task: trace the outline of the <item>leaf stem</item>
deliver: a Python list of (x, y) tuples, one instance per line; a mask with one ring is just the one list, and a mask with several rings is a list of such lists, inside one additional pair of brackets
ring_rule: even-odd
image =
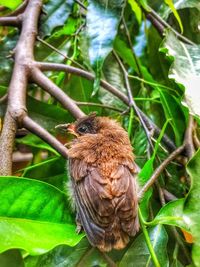
[(155, 266), (156, 267), (161, 267), (161, 266), (158, 260), (153, 247), (151, 243), (151, 241), (145, 224), (146, 224), (143, 218), (140, 208), (139, 209), (139, 217), (140, 223), (144, 236), (145, 240), (151, 256), (153, 262)]
[(131, 136), (132, 129), (134, 114), (134, 110), (131, 106), (130, 111), (129, 121), (128, 128), (128, 135), (130, 139)]

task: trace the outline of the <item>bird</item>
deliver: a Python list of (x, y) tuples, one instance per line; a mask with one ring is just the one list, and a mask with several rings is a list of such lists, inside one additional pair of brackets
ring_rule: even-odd
[(77, 228), (78, 232), (83, 229), (89, 241), (93, 247), (97, 247), (101, 252), (107, 252), (113, 249), (121, 250), (128, 245), (131, 236), (135, 236), (139, 230), (138, 209), (138, 199), (137, 195), (138, 189), (137, 176), (139, 169), (135, 162), (135, 157), (132, 151), (132, 147), (127, 133), (117, 121), (108, 117), (97, 116), (96, 113), (91, 113), (66, 126), (68, 132), (76, 136), (69, 145), (68, 154), (68, 164), (72, 194), (75, 203)]

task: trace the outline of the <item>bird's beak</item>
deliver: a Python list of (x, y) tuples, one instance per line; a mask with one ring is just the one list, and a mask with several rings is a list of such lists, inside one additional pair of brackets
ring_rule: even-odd
[(70, 133), (76, 136), (78, 136), (75, 130), (75, 124), (71, 123), (72, 124), (66, 123), (68, 124), (60, 124), (55, 127), (57, 129), (61, 129)]

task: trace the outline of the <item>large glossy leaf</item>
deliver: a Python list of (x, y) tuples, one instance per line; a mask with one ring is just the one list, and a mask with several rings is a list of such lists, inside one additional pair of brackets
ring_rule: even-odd
[(193, 251), (193, 258), (196, 265), (196, 266), (200, 266), (200, 234), (199, 236), (200, 230), (200, 193), (199, 195), (200, 189), (200, 178), (199, 180), (200, 174), (200, 150), (198, 150), (196, 154), (194, 156), (189, 162), (187, 166), (187, 171), (190, 176), (191, 180), (191, 188), (185, 203), (184, 212), (184, 217), (185, 223), (186, 223), (190, 226), (192, 235), (193, 235), (195, 242), (194, 248)]
[(87, 29), (86, 33), (88, 40), (88, 52), (89, 62), (96, 74), (96, 83), (95, 90), (99, 89), (98, 88), (100, 76), (100, 72), (102, 68), (104, 60), (111, 51), (113, 47), (113, 42), (116, 35), (120, 19), (122, 14), (124, 2), (123, 0), (113, 1), (103, 1), (89, 0), (88, 10), (87, 15), (86, 21)]
[(169, 78), (175, 79), (175, 81), (185, 86), (185, 100), (184, 102), (188, 107), (191, 113), (195, 114), (200, 116), (200, 91), (198, 87), (200, 80), (200, 45), (193, 45), (193, 46), (185, 44), (177, 39), (173, 33), (169, 31), (166, 36), (165, 40), (160, 51), (164, 52), (173, 62), (170, 69), (169, 74)]
[(1, 200), (0, 215), (0, 252), (13, 248), (20, 248), (26, 250), (32, 255), (45, 253), (54, 247), (60, 244), (66, 244), (72, 246), (76, 245), (83, 236), (75, 234), (75, 226), (73, 222), (65, 195), (61, 191), (50, 185), (36, 180), (14, 177), (1, 177), (0, 182), (0, 196)]
[[(140, 234), (135, 240), (129, 248), (122, 259), (122, 260), (119, 266), (122, 267), (133, 267), (131, 266), (138, 267), (153, 267), (154, 265), (151, 259), (151, 257), (147, 246), (143, 234)], [(161, 267), (168, 267), (169, 265), (168, 258), (166, 250), (168, 240), (168, 236), (166, 232), (164, 227), (161, 225), (159, 225), (150, 229), (149, 230), (149, 234), (152, 245), (157, 257)]]
[(183, 217), (183, 211), (184, 203), (185, 199), (177, 199), (179, 200), (172, 201), (168, 203), (163, 207), (160, 210), (153, 221), (149, 225), (164, 224), (176, 226), (185, 230), (188, 232), (192, 231), (191, 230), (189, 226), (189, 225), (186, 224)]
[(74, 247), (73, 248), (68, 246), (59, 246), (48, 253), (44, 255), (41, 255), (37, 257), (30, 256), (25, 259), (25, 266), (28, 267), (50, 267), (48, 266), (54, 267), (58, 267), (56, 266), (63, 267), (73, 267), (80, 263), (81, 265), (81, 259), (85, 257), (84, 256), (91, 248), (91, 247), (86, 238), (84, 238)]
[(48, 13), (44, 16), (43, 17), (41, 25), (41, 29), (43, 36), (45, 36), (50, 35), (55, 28), (63, 25), (69, 16), (72, 10), (73, 5), (74, 1), (72, 0), (65, 1), (61, 0), (57, 0), (59, 1), (48, 1), (46, 5), (44, 5), (45, 12)]

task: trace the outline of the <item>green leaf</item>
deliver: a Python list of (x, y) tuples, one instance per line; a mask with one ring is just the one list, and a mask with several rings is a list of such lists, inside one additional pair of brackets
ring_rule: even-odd
[(178, 22), (181, 32), (182, 34), (183, 32), (183, 27), (180, 16), (179, 15), (174, 5), (172, 0), (165, 0), (165, 3), (169, 6), (175, 17)]
[(55, 105), (45, 103), (41, 101), (35, 99), (29, 96), (28, 99), (27, 104), (29, 112), (31, 118), (42, 126), (49, 131), (54, 132), (55, 132), (55, 126), (62, 123), (70, 122), (72, 121), (72, 117), (67, 110), (66, 110)]
[(25, 259), (25, 266), (28, 267), (57, 267), (57, 266), (62, 267), (74, 267), (78, 265), (81, 260), (84, 256), (89, 251), (91, 247), (88, 241), (87, 242), (87, 238), (83, 238), (75, 247), (70, 247), (65, 245), (59, 246), (55, 248), (51, 251), (46, 254), (37, 256), (30, 256)]
[(125, 62), (131, 67), (132, 67), (134, 71), (136, 71), (138, 73), (137, 63), (136, 65), (135, 59), (133, 55), (133, 52), (128, 46), (125, 42), (118, 37), (117, 36), (114, 42), (114, 48), (120, 56), (124, 61)]
[(184, 212), (184, 216), (183, 217), (186, 224), (191, 228), (191, 232), (193, 237), (195, 241), (195, 244), (193, 250), (193, 259), (196, 265), (196, 266), (200, 266), (200, 234), (199, 236), (200, 230), (200, 210), (199, 206), (200, 200), (200, 178), (199, 180), (200, 174), (200, 148), (189, 162), (186, 169), (191, 179), (191, 187), (188, 195), (185, 202)]
[(11, 177), (0, 177), (0, 196), (1, 200), (0, 215), (0, 252), (13, 248), (20, 248), (25, 250), (32, 255), (42, 254), (50, 250), (54, 247), (60, 244), (66, 244), (72, 246), (76, 245), (83, 236), (75, 234), (75, 226), (72, 222), (72, 218), (69, 209), (66, 197), (61, 191), (50, 185), (39, 181), (25, 178)]
[(22, 2), (22, 0), (0, 0), (0, 5), (10, 8), (10, 9), (14, 9), (18, 7)]
[(174, 34), (169, 30), (161, 48), (160, 47), (160, 51), (164, 52), (169, 59), (174, 61), (173, 62), (170, 68), (169, 74), (169, 78), (175, 79), (175, 81), (185, 86), (185, 97), (183, 102), (189, 109), (191, 113), (195, 114), (200, 116), (200, 91), (198, 87), (200, 83), (200, 45), (188, 45), (178, 40)]
[[(154, 149), (153, 154), (149, 160), (147, 161), (146, 162), (143, 167), (139, 174), (139, 185), (141, 186), (145, 184), (151, 176), (153, 172), (154, 169), (153, 166), (155, 159), (159, 146), (159, 145), (164, 134), (167, 126), (169, 122), (169, 120), (167, 120), (164, 125), (156, 142)], [(152, 194), (152, 188), (150, 188), (144, 195), (140, 204), (141, 211), (144, 218), (145, 219), (149, 218), (148, 217), (148, 204)]]
[(55, 186), (56, 187), (62, 190), (64, 190), (65, 185), (67, 180), (68, 180), (68, 174), (66, 168), (66, 160), (61, 157), (54, 157), (56, 158), (47, 159), (46, 161), (26, 167), (24, 171), (23, 176), (28, 178), (37, 179), (41, 180)]
[(186, 224), (183, 218), (183, 211), (184, 203), (185, 199), (177, 199), (179, 200), (172, 201), (168, 203), (163, 207), (160, 210), (156, 216), (154, 220), (147, 224), (150, 224), (148, 225), (164, 224), (176, 226), (185, 230), (188, 232), (192, 232), (191, 231), (190, 227)]
[[(141, 267), (154, 266), (147, 246), (144, 237), (143, 233), (142, 232), (135, 240), (129, 248), (122, 259), (119, 266), (121, 267), (125, 267), (130, 266), (130, 263), (134, 263), (134, 267)], [(157, 256), (160, 266), (164, 267), (168, 267), (169, 265), (167, 253), (167, 248), (168, 236), (166, 232), (164, 227), (162, 225), (158, 225), (158, 226), (150, 228), (148, 232), (149, 232), (150, 239), (154, 250)]]
[(142, 11), (140, 7), (136, 1), (134, 0), (128, 0), (128, 2), (130, 5), (132, 9), (132, 10), (135, 14), (137, 20), (139, 24), (141, 24), (142, 18)]
[(43, 16), (41, 25), (41, 29), (43, 37), (46, 36), (51, 35), (52, 31), (57, 27), (59, 26), (63, 26), (63, 25), (68, 18), (71, 13), (74, 2), (73, 0), (64, 1), (62, 0), (59, 0), (55, 1), (48, 1), (46, 5), (44, 5), (45, 13), (46, 11), (47, 15)]
[(59, 155), (59, 153), (49, 145), (46, 143), (41, 139), (35, 135), (31, 134), (28, 134), (28, 135), (22, 138), (18, 139), (16, 139), (16, 141), (17, 143), (26, 145), (32, 147), (38, 148), (49, 151), (56, 155)]
[(186, 121), (184, 113), (182, 109), (180, 101), (176, 98), (168, 93), (164, 92), (160, 91), (160, 99), (162, 103), (163, 108), (165, 113), (166, 118), (170, 120), (169, 122), (171, 125), (173, 129), (177, 146), (181, 145), (185, 130), (186, 126)]
[(88, 3), (86, 22), (87, 27), (86, 34), (88, 41), (88, 54), (89, 62), (96, 74), (96, 86), (94, 90), (93, 94), (95, 94), (99, 88), (100, 74), (104, 61), (107, 56), (111, 51), (113, 47), (113, 42), (117, 33), (118, 27), (121, 17), (123, 10), (124, 0), (112, 1), (103, 1), (89, 0)]
[[(194, 8), (200, 11), (200, 4), (199, 0), (186, 0), (182, 1), (176, 0), (174, 2), (174, 6), (176, 9), (177, 10), (190, 8), (190, 9)], [(168, 17), (170, 12), (171, 12), (170, 8), (164, 8), (163, 16), (166, 20)], [(186, 20), (187, 22), (188, 24), (188, 20)]]

